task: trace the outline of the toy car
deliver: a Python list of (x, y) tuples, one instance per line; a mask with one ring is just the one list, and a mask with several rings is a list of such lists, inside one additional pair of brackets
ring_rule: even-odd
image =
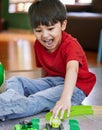
[(30, 122), (26, 121), (20, 122), (20, 123), (15, 125), (14, 128), (14, 130), (39, 130), (39, 121), (41, 121), (37, 118), (33, 118)]
[(56, 118), (51, 117), (50, 119), (50, 123), (46, 123), (46, 124), (43, 130), (64, 130), (64, 128), (62, 124), (60, 119), (58, 117)]

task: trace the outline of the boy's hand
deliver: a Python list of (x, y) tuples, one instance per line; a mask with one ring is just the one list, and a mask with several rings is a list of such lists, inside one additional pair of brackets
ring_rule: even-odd
[(63, 116), (66, 109), (67, 111), (67, 116), (71, 115), (70, 114), (71, 103), (71, 99), (69, 98), (61, 98), (56, 104), (52, 110), (51, 111), (53, 115), (53, 117), (57, 117), (60, 110), (61, 112), (60, 119), (63, 119)]

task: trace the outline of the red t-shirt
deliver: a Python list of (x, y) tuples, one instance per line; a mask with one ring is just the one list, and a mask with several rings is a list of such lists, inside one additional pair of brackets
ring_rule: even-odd
[(66, 71), (66, 66), (67, 62), (71, 61), (72, 60), (76, 60), (78, 61), (80, 65), (79, 66), (78, 78), (77, 79), (76, 86), (85, 92), (86, 95), (88, 95), (92, 89), (96, 81), (96, 77), (93, 73), (89, 72), (87, 62), (86, 56), (82, 48), (76, 39), (71, 36), (72, 35), (65, 33), (67, 32), (62, 32), (62, 39), (61, 43), (57, 49), (53, 52), (51, 53), (47, 51), (46, 50), (44, 46), (39, 43), (40, 42), (36, 40), (35, 44), (34, 45), (35, 55), (36, 59), (36, 63), (38, 67), (42, 67), (47, 71), (47, 75), (45, 76), (58, 76), (65, 77)]

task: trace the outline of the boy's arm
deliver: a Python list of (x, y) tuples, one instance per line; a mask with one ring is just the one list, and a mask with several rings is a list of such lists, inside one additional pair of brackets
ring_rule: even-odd
[(66, 66), (66, 71), (65, 80), (64, 87), (60, 100), (56, 103), (55, 107), (51, 110), (53, 114), (53, 116), (57, 116), (58, 113), (61, 109), (61, 117), (62, 119), (65, 110), (69, 111), (68, 112), (68, 116), (70, 112), (71, 103), (71, 99), (73, 92), (75, 85), (76, 87), (77, 76), (78, 74), (79, 62), (74, 60), (69, 62), (68, 62)]

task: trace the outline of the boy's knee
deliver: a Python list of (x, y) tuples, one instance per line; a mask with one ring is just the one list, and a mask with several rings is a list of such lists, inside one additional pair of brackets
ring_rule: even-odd
[(18, 88), (18, 86), (20, 86), (22, 84), (20, 80), (19, 81), (19, 77), (15, 76), (14, 76), (10, 78), (5, 82), (6, 86), (7, 89), (12, 88)]
[(15, 76), (13, 76), (6, 81), (8, 82), (19, 82), (19, 77)]

